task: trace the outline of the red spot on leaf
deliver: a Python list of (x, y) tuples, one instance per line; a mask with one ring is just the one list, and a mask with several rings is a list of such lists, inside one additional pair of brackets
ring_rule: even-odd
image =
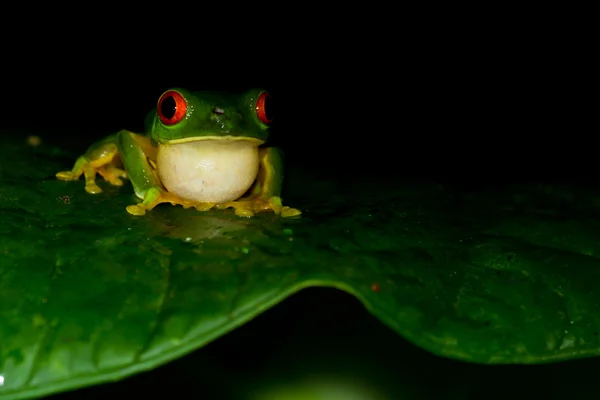
[(380, 291), (380, 287), (378, 283), (372, 283), (371, 286), (371, 290), (375, 292), (379, 292)]

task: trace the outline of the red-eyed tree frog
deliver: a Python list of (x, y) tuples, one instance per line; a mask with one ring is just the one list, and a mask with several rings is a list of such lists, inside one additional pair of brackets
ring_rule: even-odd
[(143, 215), (162, 202), (204, 211), (214, 208), (233, 208), (237, 216), (250, 217), (259, 212), (270, 210), (284, 218), (301, 215), (299, 210), (282, 205), (280, 195), (283, 179), (282, 158), (279, 150), (274, 147), (263, 147), (268, 137), (271, 122), (270, 107), (271, 98), (267, 90), (253, 89), (240, 94), (210, 91), (192, 92), (179, 88), (174, 88), (162, 93), (156, 107), (146, 118), (146, 134), (137, 134), (127, 130), (122, 130), (95, 143), (76, 161), (72, 170), (56, 173), (57, 180), (76, 181), (83, 174), (85, 178), (85, 190), (92, 195), (103, 192), (95, 181), (97, 173), (112, 185), (123, 186), (123, 178), (129, 179), (136, 194), (142, 201), (125, 209), (132, 215)]

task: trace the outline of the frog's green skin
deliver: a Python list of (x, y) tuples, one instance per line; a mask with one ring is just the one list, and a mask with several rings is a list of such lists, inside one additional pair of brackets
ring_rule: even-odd
[(298, 216), (300, 211), (282, 205), (280, 197), (283, 177), (281, 154), (277, 148), (262, 146), (268, 138), (268, 120), (265, 113), (259, 111), (266, 92), (260, 89), (253, 89), (240, 94), (217, 92), (191, 92), (178, 87), (165, 92), (161, 99), (170, 97), (174, 101), (161, 103), (146, 117), (146, 134), (142, 135), (122, 130), (95, 143), (76, 161), (72, 170), (56, 173), (57, 179), (69, 181), (76, 180), (83, 174), (86, 181), (85, 188), (88, 193), (95, 194), (102, 191), (95, 181), (96, 172), (113, 185), (119, 186), (123, 184), (122, 178), (128, 178), (141, 202), (127, 207), (129, 214), (142, 215), (161, 203), (167, 202), (204, 211), (213, 208), (234, 208), (236, 215), (249, 217), (258, 212), (270, 210), (285, 217)]

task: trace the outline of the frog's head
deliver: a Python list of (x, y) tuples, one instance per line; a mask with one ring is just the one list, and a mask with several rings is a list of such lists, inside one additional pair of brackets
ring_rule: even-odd
[(208, 91), (192, 92), (177, 87), (166, 91), (159, 98), (156, 112), (149, 128), (150, 136), (153, 142), (160, 144), (172, 144), (211, 140), (228, 141), (242, 141), (251, 142), (257, 145), (264, 143), (268, 136), (268, 129), (271, 122), (270, 109), (270, 95), (264, 89), (252, 89), (240, 94)]

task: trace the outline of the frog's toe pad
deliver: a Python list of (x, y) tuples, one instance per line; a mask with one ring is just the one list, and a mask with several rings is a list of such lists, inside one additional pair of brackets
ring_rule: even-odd
[(123, 182), (121, 178), (127, 178), (127, 174), (125, 170), (111, 166), (98, 169), (98, 173), (107, 181), (111, 184), (115, 186), (123, 186)]
[(255, 215), (255, 214), (252, 210), (245, 208), (235, 208), (235, 210), (234, 212), (236, 216), (243, 217), (251, 217)]
[(124, 183), (123, 182), (120, 178), (114, 177), (113, 179), (111, 176), (111, 179), (106, 179), (105, 177), (105, 180), (109, 182), (111, 185), (116, 186), (123, 186)]
[(281, 212), (281, 216), (285, 218), (289, 217), (293, 217), (298, 216), (302, 214), (300, 210), (286, 206), (283, 206)]
[(140, 216), (145, 215), (146, 211), (146, 208), (141, 205), (130, 205), (126, 207), (126, 209), (128, 213), (136, 216)]
[[(188, 203), (193, 205), (190, 206), (193, 206), (196, 210), (201, 211), (207, 211), (211, 209), (215, 206), (215, 203), (204, 202), (192, 203)], [(180, 204), (184, 206), (186, 208), (190, 207), (184, 202), (185, 203), (174, 203), (176, 204)]]
[(86, 192), (90, 193), (91, 194), (95, 194), (102, 193), (102, 189), (94, 182), (88, 182), (90, 183), (86, 183), (85, 188)]
[(72, 181), (77, 179), (73, 173), (72, 171), (61, 171), (63, 172), (59, 172), (55, 175), (58, 180), (68, 181)]
[(299, 210), (291, 208), (286, 206), (282, 206), (281, 198), (278, 196), (274, 196), (267, 199), (265, 198), (255, 198), (230, 202), (218, 206), (218, 208), (227, 208), (231, 207), (234, 208), (235, 215), (242, 217), (251, 217), (260, 212), (273, 211), (276, 215), (280, 215), (283, 217), (292, 217), (302, 214)]

